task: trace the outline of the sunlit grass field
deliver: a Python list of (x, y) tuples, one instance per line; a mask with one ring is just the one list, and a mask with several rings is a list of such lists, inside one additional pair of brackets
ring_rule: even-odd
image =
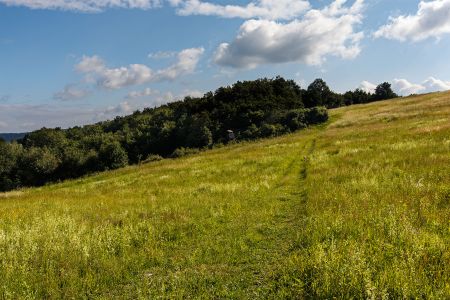
[(219, 298), (244, 299), (365, 298), (374, 299), (421, 298), (450, 299), (450, 93), (440, 93), (331, 110), (328, 124), (277, 138), (233, 145), (180, 159), (160, 161), (45, 187), (0, 194), (0, 299), (84, 298), (115, 299), (152, 299)]

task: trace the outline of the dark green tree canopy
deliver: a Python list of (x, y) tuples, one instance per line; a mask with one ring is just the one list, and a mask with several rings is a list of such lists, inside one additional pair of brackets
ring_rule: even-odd
[(395, 93), (394, 93), (391, 87), (391, 84), (384, 82), (376, 87), (374, 98), (377, 100), (382, 100), (396, 98), (399, 96)]

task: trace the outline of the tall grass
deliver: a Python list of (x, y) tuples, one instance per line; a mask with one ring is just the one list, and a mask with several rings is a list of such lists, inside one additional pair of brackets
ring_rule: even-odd
[(180, 159), (160, 161), (50, 186), (0, 194), (0, 299), (77, 298), (218, 298), (249, 299), (276, 298), (367, 298), (376, 299), (399, 298), (450, 298), (450, 93), (441, 93), (332, 110), (329, 124), (278, 138), (239, 144)]

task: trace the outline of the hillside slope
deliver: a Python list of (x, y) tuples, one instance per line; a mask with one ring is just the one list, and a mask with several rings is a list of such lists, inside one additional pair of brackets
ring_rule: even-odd
[(331, 110), (331, 119), (327, 125), (272, 139), (234, 145), (175, 160), (166, 160), (45, 187), (0, 194), (0, 298), (188, 298), (359, 298), (450, 298), (450, 93), (439, 93)]

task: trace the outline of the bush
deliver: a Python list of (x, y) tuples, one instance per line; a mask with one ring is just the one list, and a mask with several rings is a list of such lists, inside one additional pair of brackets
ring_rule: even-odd
[(151, 154), (142, 162), (144, 163), (148, 163), (158, 161), (160, 161), (164, 159), (162, 156), (155, 154)]
[(27, 185), (40, 185), (44, 184), (57, 168), (59, 166), (60, 162), (56, 156), (46, 147), (42, 148), (32, 147), (26, 150), (28, 151), (23, 151), (18, 163), (19, 166), (21, 182)]
[(103, 169), (117, 169), (126, 166), (128, 163), (128, 157), (126, 152), (121, 145), (117, 142), (107, 143), (102, 145), (99, 152), (99, 158), (101, 162)]
[(294, 131), (305, 128), (307, 127), (305, 109), (297, 109), (299, 110), (294, 110), (288, 111), (288, 112), (285, 117), (284, 124), (292, 131)]
[(322, 123), (327, 121), (329, 117), (327, 109), (324, 107), (312, 107), (314, 108), (307, 109), (306, 112), (306, 120), (308, 124), (317, 124)]
[(173, 158), (178, 158), (190, 155), (199, 153), (200, 152), (199, 149), (191, 148), (186, 148), (182, 147), (175, 150), (170, 157)]
[(257, 138), (260, 134), (258, 127), (255, 124), (251, 124), (246, 130), (241, 133), (240, 137), (248, 140)]
[(260, 135), (263, 137), (269, 137), (278, 135), (283, 133), (287, 131), (285, 127), (282, 125), (277, 123), (275, 124), (268, 124), (264, 123), (260, 129)]

